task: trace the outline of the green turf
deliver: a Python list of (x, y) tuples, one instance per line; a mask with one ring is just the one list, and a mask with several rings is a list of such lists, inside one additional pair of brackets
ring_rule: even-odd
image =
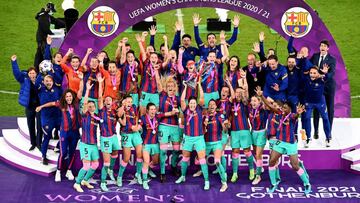
[[(38, 1), (18, 0), (16, 1), (8, 1), (0, 7), (0, 11), (3, 15), (0, 19), (0, 63), (2, 78), (0, 81), (0, 90), (15, 91), (19, 91), (19, 85), (13, 77), (10, 64), (10, 56), (14, 53), (18, 55), (19, 64), (22, 69), (26, 69), (33, 64), (33, 59), (36, 49), (35, 35), (37, 26), (37, 22), (33, 17), (47, 1)], [(357, 66), (357, 54), (360, 53), (358, 47), (360, 32), (356, 21), (360, 16), (358, 9), (360, 6), (360, 1), (315, 0), (308, 0), (307, 2), (320, 13), (321, 17), (333, 35), (342, 53), (349, 75), (351, 90), (351, 95), (360, 95), (360, 80), (356, 79), (360, 77), (360, 71)], [(241, 20), (239, 27), (241, 31), (236, 42), (230, 49), (230, 54), (235, 54), (240, 56), (242, 65), (246, 65), (246, 54), (251, 51), (252, 43), (258, 40), (258, 33), (264, 30), (266, 37), (265, 48), (274, 47), (279, 35), (272, 33), (267, 26), (247, 16), (240, 14)], [(12, 95), (0, 93), (0, 116), (24, 116), (24, 110), (17, 102), (17, 95)], [(215, 11), (211, 8), (188, 8), (182, 10), (185, 28), (185, 32), (193, 35), (192, 13), (198, 12), (203, 19), (202, 24), (209, 17), (216, 17)], [(176, 11), (170, 11), (155, 16), (160, 24), (165, 26), (166, 33), (171, 41), (174, 33), (173, 29), (176, 18)], [(123, 37), (129, 37), (130, 43), (136, 45), (134, 37), (135, 33), (122, 33), (104, 49), (109, 53), (110, 57), (114, 57), (117, 41)], [(278, 44), (278, 54), (281, 62), (284, 62), (287, 53), (285, 40), (281, 38)], [(82, 0), (76, 2), (76, 6), (81, 15), (94, 0)], [(352, 99), (352, 117), (360, 117), (360, 99)], [(155, 46), (158, 48), (162, 42), (162, 37), (163, 33), (156, 36), (156, 42)], [(62, 11), (60, 7), (62, 0), (53, 0), (60, 12)], [(202, 33), (201, 36), (204, 40), (207, 33)], [(138, 54), (138, 46), (132, 47)], [(230, 18), (234, 16), (235, 12), (230, 12)], [(55, 16), (59, 17), (61, 13), (57, 13)], [(192, 44), (196, 46), (194, 39)], [(230, 37), (230, 32), (226, 35)]]

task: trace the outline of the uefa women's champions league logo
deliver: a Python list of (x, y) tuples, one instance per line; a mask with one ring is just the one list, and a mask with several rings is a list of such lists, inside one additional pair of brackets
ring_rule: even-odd
[(119, 25), (119, 17), (116, 11), (110, 7), (106, 6), (99, 6), (92, 10), (88, 17), (87, 23), (90, 30), (94, 35), (101, 37), (107, 37), (113, 34), (117, 29)]
[(300, 7), (295, 7), (288, 9), (283, 15), (281, 19), (281, 26), (283, 30), (287, 35), (291, 36), (292, 33), (295, 38), (299, 38), (303, 37), (309, 33), (312, 27), (313, 22), (311, 14), (305, 9)]

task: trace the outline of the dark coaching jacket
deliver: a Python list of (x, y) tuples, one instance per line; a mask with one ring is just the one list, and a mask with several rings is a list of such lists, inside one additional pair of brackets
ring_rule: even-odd
[(19, 92), (18, 103), (23, 106), (27, 108), (29, 105), (30, 98), (30, 94), (31, 82), (29, 77), (27, 71), (20, 71), (19, 67), (16, 60), (15, 61), (11, 61), (12, 65), (13, 74), (15, 78), (20, 84), (21, 87)]

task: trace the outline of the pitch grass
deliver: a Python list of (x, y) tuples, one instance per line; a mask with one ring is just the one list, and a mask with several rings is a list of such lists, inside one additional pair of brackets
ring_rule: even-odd
[[(19, 91), (20, 86), (14, 78), (12, 74), (10, 63), (10, 56), (17, 53), (19, 65), (22, 69), (26, 69), (33, 64), (33, 59), (36, 49), (35, 35), (37, 27), (37, 22), (33, 17), (47, 1), (42, 0), (40, 1), (16, 0), (17, 1), (9, 1), (1, 4), (0, 11), (2, 16), (0, 19), (0, 63), (1, 71), (0, 90), (15, 91)], [(351, 95), (360, 95), (360, 79), (359, 81), (360, 71), (357, 66), (357, 55), (360, 53), (359, 48), (359, 28), (356, 20), (360, 19), (360, 13), (357, 11), (360, 6), (360, 1), (315, 0), (307, 1), (312, 8), (316, 9), (334, 37), (341, 51), (347, 67), (351, 88)], [(269, 28), (263, 24), (249, 17), (240, 14), (241, 18), (240, 27), (240, 33), (236, 42), (230, 49), (230, 54), (240, 56), (242, 65), (246, 64), (246, 54), (251, 51), (252, 43), (258, 40), (258, 33), (264, 30), (266, 37), (265, 48), (275, 47), (275, 42), (279, 36), (275, 34), (271, 34)], [(17, 95), (12, 95), (0, 93), (0, 116), (24, 116), (24, 109), (17, 102)], [(203, 19), (203, 24), (207, 17), (217, 17), (213, 8), (203, 8), (199, 9), (190, 8), (186, 9), (182, 9), (185, 28), (185, 32), (193, 35), (192, 13), (198, 12)], [(166, 33), (172, 42), (174, 31), (173, 29), (176, 19), (175, 10), (156, 15), (158, 22), (165, 25)], [(117, 45), (117, 41), (124, 36), (129, 37), (130, 43), (134, 45), (134, 49), (138, 54), (138, 49), (135, 42), (134, 33), (122, 33), (104, 49), (113, 57)], [(282, 37), (278, 44), (278, 54), (281, 62), (284, 63), (286, 59), (286, 42)], [(81, 14), (92, 4), (93, 0), (76, 1), (76, 7)], [(360, 117), (360, 99), (352, 99), (352, 117)], [(62, 12), (61, 7), (61, 0), (52, 0), (56, 5), (58, 12), (54, 15), (59, 18)], [(156, 47), (158, 48), (162, 41), (162, 33), (156, 37)], [(234, 11), (229, 13), (231, 18), (235, 15)], [(201, 34), (202, 39), (205, 39), (206, 34)], [(192, 44), (196, 46), (194, 39)]]

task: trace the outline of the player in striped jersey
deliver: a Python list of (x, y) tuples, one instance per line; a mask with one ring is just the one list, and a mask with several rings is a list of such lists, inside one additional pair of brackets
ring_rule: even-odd
[[(196, 65), (195, 61), (191, 60), (190, 59), (187, 63), (186, 68), (181, 74), (182, 74), (182, 81), (187, 83), (187, 82), (191, 81), (195, 81), (194, 88), (188, 86), (186, 93), (185, 100), (187, 103), (191, 96), (195, 98), (198, 94), (198, 89), (196, 83), (196, 82), (198, 79), (198, 75), (196, 71)], [(181, 91), (185, 90), (183, 82), (181, 85)], [(180, 50), (182, 49), (179, 49), (179, 55), (181, 51)]]
[(238, 178), (238, 173), (237, 175), (239, 164), (239, 157), (240, 149), (241, 147), (244, 151), (249, 168), (249, 179), (253, 180), (255, 175), (254, 168), (254, 164), (253, 162), (254, 158), (251, 152), (250, 148), (252, 144), (250, 129), (250, 126), (248, 120), (248, 110), (247, 106), (248, 100), (248, 93), (246, 79), (240, 83), (243, 85), (235, 89), (235, 100), (232, 105), (231, 114), (232, 118), (231, 119), (231, 130), (230, 134), (231, 138), (232, 156), (232, 164), (233, 174), (230, 182), (236, 182)]
[(143, 157), (144, 161), (142, 169), (143, 177), (143, 188), (147, 190), (149, 189), (148, 181), (148, 177), (150, 162), (150, 156), (152, 156), (152, 163), (154, 166), (157, 162), (158, 164), (160, 149), (159, 140), (159, 133), (160, 135), (159, 128), (160, 120), (166, 116), (167, 117), (177, 114), (177, 112), (175, 111), (163, 113), (157, 113), (157, 108), (153, 103), (149, 103), (146, 108), (147, 113), (140, 118), (139, 124), (142, 130), (143, 146)]
[(203, 111), (202, 107), (204, 104), (204, 93), (201, 86), (201, 77), (198, 82), (199, 90), (199, 103), (197, 103), (197, 99), (194, 97), (190, 97), (188, 106), (186, 105), (185, 98), (187, 85), (184, 84), (185, 88), (182, 93), (181, 98), (181, 108), (184, 113), (184, 131), (185, 135), (182, 144), (182, 152), (183, 156), (181, 166), (181, 177), (175, 182), (178, 184), (185, 182), (185, 178), (188, 165), (190, 158), (191, 152), (195, 146), (199, 160), (205, 181), (204, 190), (210, 190), (210, 184), (208, 176), (208, 169), (205, 157), (206, 156), (203, 125)]
[[(300, 165), (299, 163), (296, 138), (294, 132), (295, 125), (299, 116), (305, 111), (305, 107), (299, 104), (297, 107), (296, 113), (292, 113), (291, 107), (291, 103), (287, 102), (282, 107), (282, 113), (279, 124), (277, 128), (277, 140), (271, 152), (270, 158), (269, 169), (269, 173), (271, 184), (269, 191), (269, 193), (273, 193), (277, 188), (279, 183), (276, 178), (276, 170), (275, 165), (279, 158), (284, 154), (289, 155), (290, 159), (290, 163), (294, 171), (296, 171), (299, 176), (303, 182), (305, 188), (303, 193), (308, 194), (311, 192), (311, 185), (309, 181), (309, 176), (305, 170), (304, 165)], [(261, 96), (263, 101), (267, 104), (267, 102), (261, 90), (257, 88), (257, 94)], [(270, 107), (270, 110), (274, 112), (278, 112), (278, 109), (274, 109)]]
[(76, 176), (76, 181), (73, 186), (77, 192), (84, 192), (80, 185), (80, 184), (85, 186), (90, 189), (95, 188), (87, 182), (92, 176), (95, 172), (99, 164), (98, 160), (99, 158), (99, 154), (97, 146), (97, 138), (96, 134), (97, 130), (97, 125), (102, 121), (95, 113), (95, 106), (94, 102), (90, 101), (88, 103), (88, 96), (90, 91), (94, 84), (90, 84), (89, 80), (86, 85), (86, 92), (84, 98), (84, 106), (82, 110), (82, 134), (80, 144), (79, 143), (80, 156), (83, 163), (83, 167), (80, 170), (77, 177)]
[[(168, 117), (164, 117), (160, 119), (160, 124), (159, 128), (160, 134), (159, 140), (160, 144), (160, 165), (161, 173), (160, 178), (161, 182), (165, 182), (165, 170), (166, 152), (168, 144), (171, 142), (173, 147), (171, 163), (172, 171), (176, 176), (178, 172), (176, 167), (177, 165), (178, 159), (180, 152), (180, 148), (181, 132), (179, 126), (178, 118), (179, 110), (180, 98), (176, 95), (178, 91), (177, 83), (172, 76), (168, 77), (163, 77), (162, 82), (159, 82), (157, 86), (160, 93), (160, 101), (159, 112), (167, 114), (168, 112), (172, 115)], [(158, 74), (156, 78), (158, 82), (159, 80)]]
[(122, 160), (120, 164), (119, 171), (117, 179), (117, 184), (120, 188), (122, 185), (122, 180), (123, 174), (130, 159), (131, 153), (131, 148), (134, 147), (136, 152), (136, 172), (135, 176), (139, 184), (142, 184), (141, 172), (143, 159), (142, 158), (142, 139), (140, 133), (139, 134), (140, 125), (138, 125), (138, 121), (139, 115), (136, 106), (132, 102), (134, 101), (130, 95), (126, 95), (124, 99), (124, 103), (122, 107), (124, 112), (120, 118), (122, 142), (123, 154)]
[(228, 78), (230, 80), (231, 84), (232, 87), (235, 88), (238, 86), (238, 83), (240, 79), (246, 77), (246, 72), (241, 69), (240, 66), (240, 60), (238, 56), (231, 56), (230, 59), (226, 60), (226, 61), (228, 68), (228, 69), (224, 78), (224, 79)]
[[(103, 101), (104, 78), (103, 79), (99, 73), (97, 79), (99, 83), (99, 97), (98, 101), (99, 109), (99, 117), (104, 121), (100, 125), (100, 134), (101, 132), (100, 140), (100, 144), (104, 162), (103, 167), (101, 173), (101, 183), (100, 188), (101, 186), (102, 191), (108, 191), (106, 184), (106, 179), (108, 172), (111, 180), (115, 181), (113, 173), (113, 168), (116, 160), (118, 156), (118, 150), (120, 150), (119, 142), (116, 131), (117, 117), (117, 113), (115, 108), (113, 104), (113, 98), (109, 95), (105, 95), (105, 100)], [(110, 62), (109, 65), (109, 70), (112, 70), (114, 64)]]
[(219, 78), (223, 77), (217, 74), (220, 69), (221, 65), (227, 58), (229, 54), (226, 44), (225, 37), (225, 32), (221, 30), (220, 37), (221, 43), (221, 47), (223, 55), (220, 61), (220, 64), (216, 63), (216, 52), (212, 50), (208, 52), (206, 65), (205, 63), (206, 70), (203, 77), (202, 83), (202, 87), (204, 91), (205, 107), (206, 109), (208, 106), (208, 102), (212, 99), (216, 100), (219, 99), (219, 94), (218, 90), (219, 90), (218, 84), (219, 82)]
[(253, 148), (255, 152), (256, 164), (256, 174), (255, 178), (252, 183), (253, 185), (257, 185), (261, 180), (261, 175), (263, 167), (261, 166), (263, 165), (262, 158), (263, 150), (266, 144), (266, 124), (268, 116), (268, 111), (265, 110), (264, 107), (261, 102), (261, 98), (256, 96), (252, 96), (251, 99), (249, 107), (249, 118), (251, 126), (251, 132), (252, 138)]
[(147, 57), (145, 50), (143, 46), (141, 37), (137, 34), (136, 37), (136, 41), (137, 39), (139, 45), (142, 57), (143, 67), (141, 71), (142, 80), (141, 85), (141, 90), (140, 111), (140, 115), (144, 115), (146, 111), (146, 107), (147, 103), (151, 102), (155, 104), (157, 106), (159, 106), (159, 95), (158, 95), (156, 79), (155, 78), (156, 72), (161, 66), (161, 62), (158, 58), (158, 57), (157, 53), (153, 52), (151, 52), (149, 57)]
[(133, 100), (133, 104), (137, 107), (139, 106), (138, 84), (139, 63), (136, 60), (134, 51), (132, 50), (127, 51), (126, 46), (128, 40), (127, 38), (123, 38), (120, 43), (122, 47), (121, 54), (120, 63), (119, 67), (121, 71), (121, 80), (122, 82), (120, 87), (120, 91), (124, 93), (130, 94)]
[(209, 100), (209, 106), (207, 114), (204, 119), (205, 131), (206, 152), (206, 156), (209, 156), (210, 152), (214, 152), (214, 161), (220, 176), (222, 185), (220, 192), (226, 191), (227, 187), (227, 177), (226, 170), (220, 161), (222, 153), (222, 132), (227, 130), (228, 121), (223, 114), (216, 112), (216, 108), (217, 108), (215, 100)]

